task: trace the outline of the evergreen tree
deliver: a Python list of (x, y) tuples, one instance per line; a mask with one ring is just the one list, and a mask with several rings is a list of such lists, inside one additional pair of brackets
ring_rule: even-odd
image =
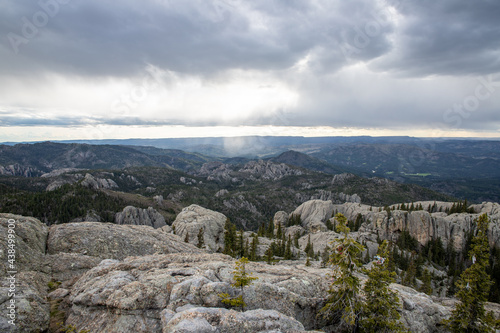
[(410, 262), (407, 270), (402, 280), (402, 284), (406, 286), (415, 287), (417, 269), (416, 266), (415, 259), (416, 253), (412, 252), (410, 259)]
[(403, 324), (399, 322), (400, 316), (397, 310), (399, 299), (396, 293), (389, 288), (390, 283), (395, 282), (395, 273), (388, 270), (389, 260), (389, 244), (385, 239), (379, 247), (378, 255), (383, 259), (373, 263), (372, 268), (363, 272), (369, 276), (363, 289), (366, 298), (366, 302), (363, 306), (363, 314), (360, 323), (361, 328), (363, 332), (405, 332), (406, 330)]
[(489, 263), (488, 225), (489, 221), (488, 215), (484, 214), (477, 219), (477, 234), (472, 241), (472, 247), (469, 253), (469, 257), (472, 261), (472, 265), (461, 274), (457, 284), (458, 291), (456, 296), (459, 300), (450, 318), (445, 322), (448, 328), (453, 332), (494, 332), (493, 325), (488, 319), (485, 312), (484, 305), (487, 300), (490, 288), (492, 283), (489, 276), (486, 271)]
[(301, 215), (297, 214), (291, 214), (287, 222), (287, 225), (288, 227), (296, 225), (301, 225)]
[(330, 255), (330, 248), (327, 246), (326, 245), (321, 255), (321, 264), (320, 264), (322, 268), (326, 267), (326, 266), (328, 263)]
[(422, 284), (420, 288), (420, 291), (427, 294), (427, 295), (431, 295), (433, 290), (432, 289), (432, 277), (430, 273), (427, 269), (424, 269), (422, 276)]
[(354, 226), (354, 231), (358, 231), (361, 226), (363, 222), (363, 218), (361, 214), (359, 213), (358, 212)]
[(258, 229), (257, 234), (260, 237), (264, 237), (265, 235), (265, 223), (264, 223), (260, 225)]
[(243, 253), (243, 257), (248, 257), (249, 255), (250, 249), (249, 242), (249, 238), (248, 238), (245, 240), (245, 244)]
[(389, 243), (388, 252), (388, 260), (387, 269), (391, 272), (396, 272), (396, 263), (395, 252), (397, 251), (393, 242), (392, 241)]
[(229, 294), (225, 293), (218, 294), (222, 298), (222, 302), (231, 306), (239, 306), (243, 312), (246, 305), (244, 301), (244, 287), (252, 284), (254, 280), (259, 278), (252, 276), (252, 274), (247, 272), (246, 266), (249, 262), (246, 257), (243, 257), (235, 262), (235, 269), (233, 272), (233, 283), (230, 285), (236, 288), (240, 288), (240, 295), (236, 298), (230, 298)]
[(269, 264), (271, 264), (273, 262), (274, 258), (273, 248), (272, 243), (268, 248), (265, 253), (266, 258), (266, 262)]
[(304, 251), (305, 251), (308, 257), (314, 257), (314, 248), (312, 242), (311, 244), (310, 235), (309, 233), (308, 237), (308, 241), (307, 243)]
[(361, 265), (360, 256), (364, 249), (362, 245), (349, 236), (350, 229), (346, 226), (347, 220), (343, 214), (337, 214), (335, 218), (337, 222), (337, 232), (341, 233), (342, 237), (333, 242), (333, 249), (329, 263), (334, 267), (333, 276), (333, 281), (328, 292), (330, 292), (325, 305), (320, 311), (320, 314), (326, 318), (335, 321), (340, 319), (341, 323), (345, 328), (356, 327), (358, 323), (358, 318), (362, 308), (361, 300), (359, 296), (360, 286), (360, 280), (355, 274)]
[(251, 247), (250, 245), (250, 250), (249, 259), (253, 261), (255, 261), (258, 259), (257, 256), (257, 247), (259, 242), (257, 234), (254, 234), (252, 240)]
[(205, 245), (204, 240), (204, 227), (200, 228), (197, 237), (197, 246), (198, 248), (202, 248)]
[(294, 235), (294, 247), (298, 249), (299, 247), (300, 249), (299, 240), (300, 236), (299, 232), (296, 232)]
[(189, 243), (189, 232), (186, 232), (185, 239), (184, 237), (184, 242)]
[(223, 253), (229, 255), (234, 256), (235, 254), (236, 242), (236, 229), (235, 225), (230, 222), (229, 218), (227, 218), (225, 223), (224, 242), (224, 249)]
[(268, 238), (273, 239), (275, 237), (274, 232), (274, 224), (273, 219), (271, 219), (268, 226), (267, 231), (266, 233)]
[(241, 258), (245, 256), (245, 246), (243, 234), (243, 230), (240, 230), (237, 235), (236, 247), (235, 248), (235, 253), (237, 257)]
[(290, 236), (289, 234), (288, 239), (286, 243), (286, 247), (285, 249), (284, 258), (285, 260), (289, 260), (292, 259), (291, 242), (292, 244), (291, 238), (291, 234)]
[(278, 225), (276, 233), (276, 238), (281, 239), (282, 237), (282, 230), (281, 223), (278, 223)]
[(333, 225), (330, 219), (328, 219), (325, 224), (328, 230), (333, 230)]

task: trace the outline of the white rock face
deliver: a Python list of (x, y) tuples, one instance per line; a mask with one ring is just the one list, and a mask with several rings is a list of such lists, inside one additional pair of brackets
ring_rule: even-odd
[(277, 228), (280, 223), (282, 228), (286, 227), (286, 225), (288, 221), (288, 217), (289, 217), (287, 213), (283, 211), (279, 211), (275, 213), (273, 220), (275, 228)]
[(328, 231), (324, 223), (331, 218), (334, 211), (334, 204), (330, 201), (315, 200), (311, 200), (304, 203), (297, 208), (295, 210), (292, 214), (301, 216), (302, 226), (307, 230), (311, 232), (324, 231)]
[(183, 240), (188, 233), (189, 243), (196, 245), (198, 244), (198, 232), (203, 228), (205, 248), (211, 252), (215, 252), (219, 249), (223, 250), (224, 244), (224, 228), (227, 217), (225, 215), (202, 207), (197, 205), (191, 205), (191, 206), (184, 208), (178, 215), (172, 225), (175, 230), (176, 235), (179, 235)]
[(276, 332), (305, 332), (304, 327), (301, 323), (294, 319), (284, 315), (274, 310), (264, 310), (260, 309), (243, 312), (239, 312), (222, 308), (207, 308), (200, 307), (196, 308), (190, 308), (174, 315), (163, 327), (162, 333), (195, 333), (228, 332), (253, 333)]
[[(443, 212), (430, 213), (425, 210), (409, 212), (398, 210), (391, 211), (389, 216), (387, 212), (383, 210), (379, 212), (379, 207), (372, 207), (370, 211), (370, 206), (353, 203), (347, 203), (333, 206), (340, 213), (344, 214), (348, 220), (355, 221), (358, 214), (362, 215), (364, 222), (360, 230), (379, 234), (382, 239), (393, 239), (403, 231), (407, 231), (422, 245), (433, 239), (441, 238), (445, 249), (450, 241), (456, 251), (461, 251), (465, 246), (467, 234), (475, 230), (476, 221), (479, 216), (484, 213), (488, 214), (490, 221), (488, 234), (490, 246), (500, 246), (500, 206), (496, 203), (486, 203), (471, 206), (477, 212), (473, 214), (465, 213), (449, 215)], [(451, 207), (452, 203), (444, 203), (438, 202), (437, 206), (444, 209)], [(434, 202), (421, 202), (424, 208)]]
[(248, 173), (257, 178), (272, 180), (277, 180), (282, 178), (286, 176), (295, 175), (302, 175), (303, 173), (301, 170), (291, 167), (283, 163), (279, 164), (268, 161), (258, 160), (260, 161), (251, 161), (244, 165), (245, 166), (238, 171)]
[(118, 188), (118, 185), (112, 179), (98, 178), (93, 177), (91, 174), (87, 173), (82, 181), (82, 186), (88, 187), (94, 189), (107, 189)]
[(120, 212), (115, 215), (115, 223), (121, 225), (125, 224), (132, 225), (145, 225), (150, 226), (154, 228), (163, 228), (166, 224), (164, 217), (154, 209), (151, 206), (146, 209), (137, 208), (133, 206), (127, 206)]

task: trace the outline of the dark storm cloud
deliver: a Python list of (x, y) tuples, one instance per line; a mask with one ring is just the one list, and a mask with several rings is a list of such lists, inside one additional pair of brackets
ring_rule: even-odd
[[(372, 20), (371, 13), (377, 9), (369, 1), (355, 1), (347, 3), (314, 3), (299, 1), (264, 1), (248, 2), (231, 0), (195, 1), (119, 1), (73, 0), (61, 5), (55, 0), (41, 0), (45, 7), (50, 8), (54, 13), (45, 24), (37, 28), (36, 22), (44, 23), (37, 14), (46, 11), (38, 2), (11, 2), (6, 10), (0, 12), (0, 31), (4, 55), (9, 57), (9, 64), (0, 65), (1, 71), (11, 73), (41, 71), (70, 72), (82, 75), (119, 76), (133, 75), (143, 69), (145, 63), (176, 71), (198, 73), (212, 73), (231, 68), (274, 70), (287, 68), (310, 52), (314, 53), (317, 67), (323, 69), (337, 69), (347, 61), (339, 45), (354, 38), (356, 24)], [(389, 47), (381, 32), (362, 52), (353, 55), (359, 58), (368, 58), (379, 55)], [(30, 24), (39, 32), (31, 33)], [(23, 33), (30, 32), (28, 37)]]
[[(3, 126), (42, 125), (162, 125), (166, 124), (213, 125), (243, 121), (248, 125), (346, 126), (370, 128), (425, 127), (433, 123), (456, 129), (500, 129), (498, 116), (500, 84), (495, 74), (490, 88), (480, 88), (490, 94), (485, 98), (476, 97), (477, 77), (487, 78), (500, 70), (500, 0), (440, 0), (335, 1), (271, 0), (151, 0), (145, 1), (61, 0), (19, 1), (0, 3), (0, 83), (4, 88), (0, 100), (9, 100), (0, 108), (15, 110), (26, 106), (34, 111), (24, 116), (16, 111), (0, 115)], [(277, 92), (289, 91), (298, 100), (281, 107), (271, 100), (268, 112), (252, 110), (230, 121), (228, 115), (242, 110), (206, 110), (207, 118), (188, 117), (185, 109), (169, 115), (160, 108), (178, 96), (169, 96), (177, 82), (185, 83), (195, 76), (203, 89), (211, 84), (226, 88), (238, 80), (235, 73), (258, 72), (262, 84), (281, 84)], [(174, 74), (168, 83), (168, 75), (156, 82), (164, 88), (150, 91), (144, 101), (133, 101), (137, 108), (130, 108), (126, 118), (113, 113), (113, 101), (120, 100), (122, 95), (133, 97), (141, 79), (148, 74), (148, 66)], [(47, 109), (60, 100), (59, 110), (66, 107), (65, 92), (60, 81), (87, 89), (75, 103), (79, 116), (54, 112), (51, 117), (37, 112), (37, 107)], [(103, 91), (92, 91), (92, 87), (110, 87), (114, 94), (95, 109), (81, 101), (89, 101)], [(150, 100), (159, 102), (149, 110), (142, 110)], [(37, 84), (48, 86), (42, 91), (49, 95), (40, 97)], [(187, 98), (208, 96), (187, 91)], [(276, 117), (281, 109), (284, 116)]]
[(396, 48), (386, 57), (374, 66), (385, 70), (401, 72), (405, 75), (414, 76), (441, 75), (483, 75), (500, 71), (500, 2), (495, 0), (475, 1), (465, 1), (447, 0), (439, 1), (426, 0), (422, 1), (404, 1), (398, 8), (399, 12), (403, 15), (396, 38)]

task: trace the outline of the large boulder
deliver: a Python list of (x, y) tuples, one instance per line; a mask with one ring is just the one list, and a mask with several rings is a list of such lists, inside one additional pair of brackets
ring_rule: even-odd
[[(73, 286), (70, 298), (71, 308), (67, 323), (81, 329), (88, 329), (94, 332), (161, 332), (162, 312), (167, 308), (171, 314), (182, 312), (190, 306), (216, 308), (225, 307), (218, 294), (225, 292), (235, 295), (238, 291), (231, 287), (234, 261), (231, 257), (219, 254), (169, 254), (127, 258), (123, 261), (107, 260), (83, 275)], [(300, 321), (307, 329), (318, 325), (316, 314), (323, 304), (328, 286), (327, 271), (305, 266), (268, 265), (260, 263), (249, 263), (247, 267), (258, 279), (252, 285), (245, 288), (245, 300), (248, 310), (274, 310)]]
[(177, 236), (148, 226), (126, 225), (118, 225), (110, 223), (86, 222), (79, 223), (69, 223), (51, 226), (48, 239), (47, 250), (47, 254), (70, 253), (74, 253), (87, 256), (97, 257), (103, 259), (123, 259), (129, 256), (140, 256), (154, 254), (177, 253), (181, 252), (186, 253), (199, 253), (202, 251), (189, 244), (185, 243)]
[(334, 210), (334, 204), (330, 201), (315, 200), (311, 200), (302, 204), (296, 208), (292, 215), (297, 215), (301, 216), (302, 226), (310, 232), (327, 231), (326, 227), (325, 222), (332, 217)]
[(30, 332), (43, 331), (48, 325), (50, 308), (46, 298), (48, 289), (47, 285), (50, 279), (50, 267), (46, 265), (44, 258), (48, 231), (48, 227), (35, 218), (8, 214), (0, 214), (0, 332)]
[(132, 206), (128, 206), (123, 209), (123, 211), (115, 214), (115, 223), (121, 225), (125, 224), (134, 225), (143, 225), (150, 226), (154, 228), (160, 228), (165, 226), (166, 224), (164, 217), (152, 207), (148, 207), (147, 209), (143, 209)]
[(289, 217), (287, 213), (283, 211), (279, 211), (277, 212), (276, 212), (273, 218), (273, 221), (275, 229), (277, 229), (280, 224), (282, 228), (286, 227), (288, 222), (288, 217)]
[(395, 284), (390, 285), (398, 294), (401, 304), (401, 320), (409, 330), (411, 332), (419, 332), (423, 333), (440, 332), (439, 327), (442, 326), (441, 322), (449, 317), (451, 313), (450, 308), (438, 302), (436, 302), (429, 296), (423, 293), (418, 292), (411, 288)]
[(224, 249), (224, 229), (227, 218), (224, 214), (207, 209), (197, 205), (190, 205), (182, 210), (177, 216), (172, 226), (175, 230), (176, 235), (180, 236), (184, 240), (187, 234), (189, 243), (196, 245), (198, 244), (198, 235), (201, 228), (204, 238), (205, 249), (214, 252)]
[(171, 316), (165, 316), (163, 328), (163, 333), (209, 333), (213, 332), (228, 333), (238, 332), (243, 333), (286, 332), (294, 332), (296, 333), (305, 332), (304, 326), (298, 321), (293, 318), (284, 315), (274, 310), (264, 310), (260, 309), (243, 312), (239, 312), (222, 308), (207, 308), (200, 307), (196, 308), (190, 308)]
[[(240, 313), (225, 309), (218, 295), (224, 292), (236, 297), (240, 292), (231, 286), (234, 258), (220, 254), (180, 254), (175, 254), (129, 257), (122, 261), (114, 260), (105, 260), (82, 276), (73, 286), (69, 299), (71, 306), (66, 324), (96, 332), (191, 332), (230, 331), (230, 327), (236, 330), (255, 332), (265, 331), (256, 321), (269, 323), (269, 329), (288, 331), (322, 328), (330, 332), (336, 331), (334, 327), (328, 327), (317, 315), (324, 303), (331, 281), (331, 270), (292, 264), (267, 265), (262, 263), (248, 263), (247, 270), (259, 278), (243, 290), (248, 312)], [(390, 288), (397, 292), (400, 298), (399, 310), (401, 314), (401, 321), (413, 332), (440, 332), (442, 320), (449, 316), (455, 302), (449, 299), (432, 297), (397, 284), (391, 284)], [(487, 309), (499, 314), (500, 307), (487, 303)], [(366, 282), (366, 276), (359, 274), (362, 283)], [(229, 314), (234, 318), (227, 322)]]

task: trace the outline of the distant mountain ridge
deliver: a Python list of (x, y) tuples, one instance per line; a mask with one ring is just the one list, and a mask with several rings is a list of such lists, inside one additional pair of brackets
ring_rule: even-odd
[(92, 169), (120, 169), (128, 167), (151, 166), (171, 167), (182, 170), (189, 170), (199, 166), (213, 159), (194, 153), (188, 153), (178, 150), (168, 150), (151, 147), (134, 147), (111, 145), (95, 145), (71, 143), (67, 144), (50, 142), (31, 144), (18, 144), (13, 146), (1, 145), (0, 150), (0, 167), (0, 174), (20, 176), (38, 176), (58, 169), (69, 168)]
[(191, 173), (196, 171), (206, 162), (217, 161), (229, 164), (243, 164), (251, 160), (262, 159), (330, 174), (351, 173), (364, 177), (378, 177), (393, 180), (400, 183), (415, 184), (458, 198), (478, 202), (487, 201), (500, 202), (500, 140), (430, 139), (403, 137), (324, 137), (316, 138), (294, 137), (251, 137), (219, 138), (147, 139), (84, 141), (88, 143), (70, 143), (66, 144), (49, 142), (11, 146), (5, 145), (0, 146), (0, 174), (34, 177), (59, 168), (116, 169), (137, 166), (150, 166), (169, 167)]

